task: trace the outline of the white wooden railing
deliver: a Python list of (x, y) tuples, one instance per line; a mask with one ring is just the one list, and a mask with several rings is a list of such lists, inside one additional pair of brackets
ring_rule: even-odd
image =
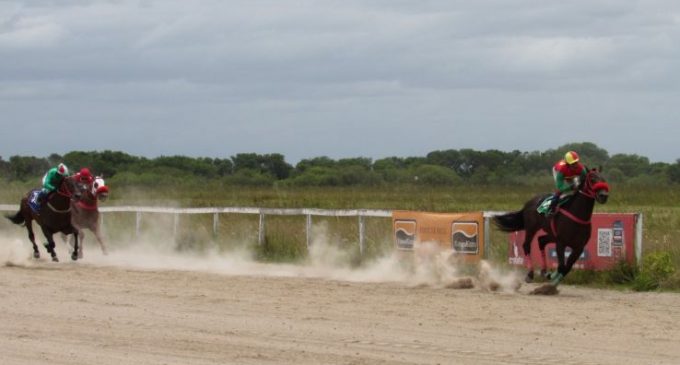
[[(365, 217), (371, 217), (388, 218), (392, 217), (392, 210), (350, 209), (342, 209), (334, 210), (310, 208), (269, 208), (245, 207), (182, 208), (162, 207), (129, 206), (109, 206), (98, 208), (101, 213), (113, 212), (136, 213), (135, 234), (139, 236), (143, 213), (157, 213), (174, 214), (173, 233), (176, 237), (180, 214), (213, 214), (213, 234), (217, 234), (219, 219), (219, 214), (250, 214), (259, 216), (258, 233), (258, 243), (263, 244), (265, 237), (266, 221), (265, 216), (270, 215), (297, 216), (306, 216), (306, 245), (310, 247), (312, 220), (312, 216), (339, 217), (358, 217), (359, 235), (359, 250), (363, 254), (365, 246)], [(642, 240), (643, 218), (642, 213), (637, 213), (636, 218), (635, 254), (638, 263), (641, 262), (642, 250)], [(484, 211), (484, 243), (487, 248), (490, 243), (490, 228), (489, 219), (495, 215), (506, 213), (498, 211)], [(14, 205), (0, 204), (0, 211), (17, 211), (20, 206)]]
[[(358, 217), (359, 235), (359, 249), (363, 254), (365, 245), (365, 217), (372, 217), (391, 218), (392, 210), (349, 209), (341, 210), (335, 210), (308, 208), (273, 208), (239, 207), (190, 208), (154, 207), (136, 206), (110, 206), (98, 208), (101, 213), (115, 212), (136, 213), (135, 233), (139, 237), (143, 213), (155, 213), (174, 214), (173, 234), (176, 235), (180, 214), (213, 214), (213, 234), (217, 234), (220, 214), (250, 214), (259, 216), (258, 235), (258, 243), (263, 244), (265, 237), (266, 221), (265, 217), (269, 215), (290, 216), (306, 216), (306, 243), (309, 248), (311, 238), (312, 216), (337, 217)], [(0, 204), (0, 211), (17, 211), (20, 206)]]

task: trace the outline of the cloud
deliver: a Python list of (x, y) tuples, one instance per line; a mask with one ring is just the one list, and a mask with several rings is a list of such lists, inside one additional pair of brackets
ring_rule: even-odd
[[(616, 132), (618, 124), (662, 123), (680, 111), (664, 101), (677, 99), (680, 82), (677, 69), (680, 4), (673, 1), (618, 2), (606, 1), (537, 2), (532, 0), (467, 2), (438, 0), (420, 1), (270, 1), (262, 0), (144, 1), (122, 0), (118, 1), (17, 1), (0, 3), (0, 103), (6, 118), (30, 125), (51, 120), (77, 123), (89, 118), (99, 120), (104, 125), (166, 123), (170, 135), (194, 135), (181, 130), (188, 122), (223, 132), (236, 153), (251, 150), (278, 152), (297, 158), (319, 155), (406, 154), (442, 148), (499, 148), (534, 150), (555, 146), (535, 144), (549, 131), (564, 128), (565, 118), (603, 122), (601, 129)], [(121, 133), (102, 133), (99, 146), (143, 154), (208, 153), (224, 148), (216, 137), (213, 145), (198, 149), (191, 137), (174, 145), (132, 144)], [(501, 122), (532, 126), (532, 136), (506, 143), (501, 136), (475, 135)], [(410, 129), (413, 122), (422, 127), (414, 145), (400, 147), (389, 141), (415, 137)], [(0, 140), (3, 155), (16, 154), (15, 135), (8, 134)], [(610, 137), (588, 132), (567, 140), (608, 141)], [(671, 146), (661, 147), (650, 157), (675, 160)], [(638, 151), (630, 132), (618, 138), (627, 142), (626, 151)], [(461, 145), (459, 134), (473, 135), (474, 145)], [(651, 129), (640, 128), (638, 135), (652, 141)], [(156, 135), (158, 127), (138, 130), (140, 134)], [(650, 110), (650, 103), (664, 106)], [(300, 140), (303, 133), (317, 133)]]

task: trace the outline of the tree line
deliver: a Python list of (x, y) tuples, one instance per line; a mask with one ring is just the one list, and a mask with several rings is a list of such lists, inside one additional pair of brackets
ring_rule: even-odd
[(387, 184), (400, 184), (445, 185), (468, 184), (505, 185), (517, 184), (528, 185), (550, 181), (552, 166), (569, 150), (577, 150), (583, 163), (591, 167), (602, 166), (608, 179), (613, 182), (649, 184), (680, 184), (680, 158), (674, 163), (652, 162), (646, 157), (635, 154), (615, 154), (610, 156), (607, 151), (590, 142), (566, 144), (555, 149), (527, 152), (516, 150), (508, 152), (497, 150), (454, 149), (433, 151), (422, 157), (389, 157), (375, 160), (363, 157), (335, 159), (324, 157), (304, 159), (293, 165), (287, 162), (282, 154), (239, 153), (229, 158), (166, 156), (151, 158), (135, 156), (119, 151), (72, 151), (64, 155), (52, 154), (48, 157), (12, 156), (6, 161), (0, 156), (0, 176), (9, 181), (38, 181), (49, 168), (62, 161), (74, 171), (86, 166), (112, 183), (130, 185), (161, 184), (183, 185), (218, 180), (226, 184), (248, 186), (379, 186)]

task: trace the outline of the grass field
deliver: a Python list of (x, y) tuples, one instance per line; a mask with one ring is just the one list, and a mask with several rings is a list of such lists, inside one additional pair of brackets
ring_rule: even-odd
[[(112, 188), (111, 199), (104, 205), (140, 205), (194, 207), (223, 206), (286, 208), (359, 209), (415, 210), (441, 212), (494, 211), (518, 210), (534, 193), (550, 191), (549, 186), (520, 186), (512, 187), (490, 186), (464, 186), (444, 188), (409, 186), (370, 188), (259, 188), (224, 186), (209, 183), (201, 189), (194, 187), (158, 187), (152, 188), (132, 187)], [(213, 234), (212, 215), (182, 215), (176, 234), (172, 229), (174, 217), (160, 214), (145, 214), (142, 229), (143, 234), (181, 250), (231, 249), (240, 246), (250, 246), (261, 260), (288, 261), (303, 260), (306, 254), (305, 217), (267, 217), (266, 245), (254, 245), (257, 241), (258, 216), (220, 214), (217, 236)], [(675, 268), (680, 266), (680, 186), (661, 188), (626, 186), (613, 186), (608, 204), (595, 206), (596, 212), (634, 212), (643, 214), (643, 256), (658, 252), (669, 253)], [(357, 218), (326, 218), (314, 217), (314, 227), (323, 231), (322, 235), (347, 252), (350, 260), (356, 264), (390, 250), (392, 246), (390, 218), (366, 218), (366, 251), (361, 255), (358, 250), (358, 231)], [(111, 242), (129, 242), (134, 234), (134, 215), (122, 213), (110, 213), (105, 216), (107, 233)], [(23, 184), (13, 183), (0, 190), (0, 204), (15, 204), (30, 186)], [(501, 261), (505, 254), (505, 235), (492, 230), (492, 245), (486, 249), (491, 260)]]

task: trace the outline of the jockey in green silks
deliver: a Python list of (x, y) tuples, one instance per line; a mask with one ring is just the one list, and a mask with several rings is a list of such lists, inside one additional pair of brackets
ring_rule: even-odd
[(59, 165), (50, 169), (44, 176), (42, 180), (42, 189), (37, 198), (36, 205), (40, 206), (49, 194), (57, 190), (61, 183), (63, 179), (69, 175), (69, 171), (66, 165), (61, 162)]

